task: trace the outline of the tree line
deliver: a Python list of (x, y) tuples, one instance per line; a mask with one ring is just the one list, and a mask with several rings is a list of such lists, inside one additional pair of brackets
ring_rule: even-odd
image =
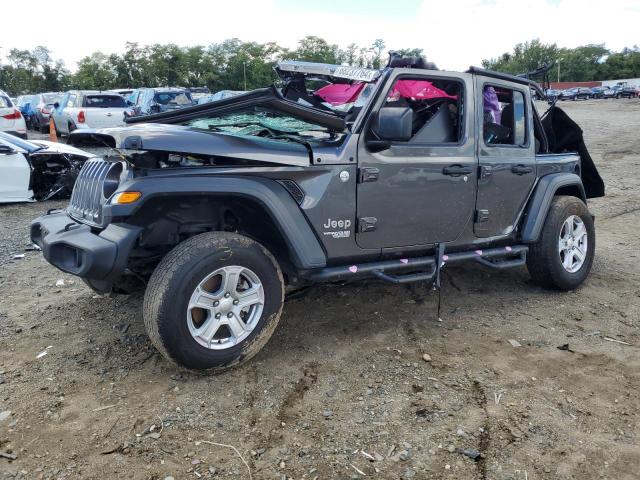
[[(0, 87), (12, 95), (45, 91), (62, 91), (70, 89), (100, 89), (129, 88), (143, 86), (153, 87), (158, 86), (208, 87), (212, 91), (253, 89), (271, 84), (276, 78), (273, 68), (279, 60), (290, 59), (376, 68), (380, 68), (386, 62), (385, 41), (379, 38), (370, 46), (361, 47), (353, 43), (342, 49), (317, 36), (307, 36), (298, 42), (296, 49), (287, 49), (275, 43), (244, 42), (238, 39), (231, 39), (205, 46), (182, 47), (175, 44), (163, 44), (143, 45), (127, 42), (123, 54), (96, 52), (81, 59), (75, 72), (71, 73), (62, 61), (53, 59), (50, 50), (40, 45), (32, 50), (11, 49), (4, 64), (0, 64)], [(402, 51), (408, 55), (423, 55), (423, 50), (414, 48)]]
[(640, 48), (636, 45), (617, 52), (609, 50), (602, 44), (592, 44), (571, 48), (561, 48), (554, 44), (543, 44), (538, 38), (530, 41), (517, 44), (511, 52), (505, 52), (497, 58), (483, 60), (481, 65), (485, 68), (513, 74), (520, 74), (532, 71), (545, 64), (554, 65), (554, 69), (549, 72), (551, 81), (558, 81), (558, 69), (560, 81), (585, 81), (630, 78), (640, 78)]
[[(53, 58), (50, 50), (42, 45), (30, 50), (11, 49), (4, 63), (0, 63), (0, 88), (13, 95), (46, 91), (64, 91), (70, 89), (103, 89), (163, 86), (208, 87), (211, 91), (252, 89), (268, 85), (276, 79), (273, 68), (278, 61), (288, 59), (377, 68), (386, 64), (387, 54), (385, 40), (377, 39), (369, 46), (362, 46), (352, 43), (344, 49), (319, 37), (308, 36), (299, 41), (295, 49), (287, 49), (273, 42), (261, 43), (231, 39), (205, 46), (182, 47), (172, 43), (146, 45), (127, 43), (122, 54), (97, 52), (81, 59), (75, 72), (71, 72), (61, 60)], [(497, 58), (482, 60), (483, 67), (508, 73), (518, 74), (533, 70), (545, 63), (560, 65), (560, 80), (565, 81), (577, 81), (640, 77), (640, 49), (636, 46), (617, 52), (611, 51), (602, 45), (586, 45), (571, 49), (559, 47), (555, 44), (544, 44), (536, 39), (517, 44), (511, 52), (506, 52)], [(404, 55), (424, 56), (423, 49), (412, 48), (399, 51)], [(551, 72), (552, 80), (557, 80), (556, 69)]]

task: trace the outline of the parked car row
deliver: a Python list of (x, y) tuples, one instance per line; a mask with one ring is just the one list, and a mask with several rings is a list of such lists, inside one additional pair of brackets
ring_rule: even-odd
[(212, 97), (207, 88), (190, 89), (178, 87), (164, 87), (160, 88), (119, 89), (103, 91), (91, 90), (72, 90), (65, 93), (59, 92), (47, 92), (29, 95), (21, 95), (13, 101), (8, 95), (0, 91), (0, 130), (9, 132), (23, 138), (27, 138), (27, 130), (31, 129), (44, 133), (48, 133), (52, 120), (57, 134), (66, 135), (77, 129), (116, 127), (124, 125), (126, 117), (147, 115), (169, 111), (197, 104), (192, 95), (192, 90), (197, 95), (208, 99)]
[(624, 84), (618, 84), (614, 86), (602, 86), (589, 88), (585, 87), (576, 87), (563, 90), (549, 89), (546, 92), (547, 98), (554, 100), (556, 99), (561, 101), (568, 100), (607, 99), (614, 98), (618, 99), (623, 98), (635, 98), (640, 97), (640, 87), (635, 87)]

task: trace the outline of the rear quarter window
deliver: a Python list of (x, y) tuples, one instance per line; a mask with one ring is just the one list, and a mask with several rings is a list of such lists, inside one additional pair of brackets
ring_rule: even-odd
[(526, 146), (528, 142), (526, 131), (526, 120), (525, 95), (520, 91), (496, 85), (485, 85), (483, 89), (483, 138), (487, 146)]
[(124, 108), (127, 106), (125, 100), (121, 96), (117, 95), (112, 96), (100, 95), (89, 95), (85, 97), (84, 103), (84, 107), (91, 108)]
[(9, 97), (1, 95), (0, 96), (0, 108), (8, 108), (13, 106), (13, 104)]

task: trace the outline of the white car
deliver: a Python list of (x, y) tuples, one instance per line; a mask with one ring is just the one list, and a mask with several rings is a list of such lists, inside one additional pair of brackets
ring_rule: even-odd
[(4, 91), (0, 90), (0, 131), (9, 133), (16, 136), (26, 139), (27, 137), (27, 132), (26, 123), (19, 109)]
[(91, 129), (124, 126), (124, 114), (128, 107), (123, 97), (114, 92), (102, 91), (70, 91), (65, 93), (60, 102), (54, 103), (54, 109), (51, 114), (57, 134), (67, 135), (77, 129)]
[(78, 173), (85, 161), (94, 155), (64, 144), (38, 140), (34, 142), (23, 140), (15, 136), (0, 132), (0, 203), (27, 202), (38, 200), (46, 200), (52, 198), (65, 198), (69, 196)]

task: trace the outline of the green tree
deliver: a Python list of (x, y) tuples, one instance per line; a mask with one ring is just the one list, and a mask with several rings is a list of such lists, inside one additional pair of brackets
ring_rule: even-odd
[(373, 57), (371, 62), (371, 66), (376, 69), (381, 68), (383, 60), (382, 59), (383, 52), (385, 47), (385, 43), (383, 39), (376, 39), (372, 45), (372, 49)]
[(73, 83), (76, 88), (83, 89), (95, 89), (104, 90), (117, 88), (117, 76), (115, 68), (112, 62), (113, 59), (101, 52), (95, 52), (89, 56), (82, 58), (78, 63), (78, 69), (74, 75)]
[(316, 36), (307, 36), (298, 42), (298, 47), (295, 51), (291, 52), (291, 58), (298, 60), (305, 61), (325, 63), (336, 64), (341, 64), (345, 58), (345, 54), (340, 50), (338, 46), (334, 44), (330, 44), (323, 39)]
[(534, 39), (530, 41), (516, 44), (512, 52), (505, 52), (499, 58), (482, 60), (482, 67), (511, 74), (520, 74), (535, 70), (544, 64), (552, 64), (556, 62), (559, 56), (560, 52), (556, 44), (542, 44), (539, 39)]
[(8, 65), (0, 65), (0, 84), (6, 91), (12, 95), (35, 92), (59, 90), (66, 87), (69, 83), (69, 73), (65, 68), (63, 62), (54, 60), (51, 56), (50, 51), (45, 46), (38, 46), (31, 50), (11, 49), (7, 55)]
[(576, 81), (590, 81), (599, 78), (603, 69), (602, 64), (603, 58), (611, 52), (601, 44), (599, 45), (590, 45), (582, 46), (572, 49), (560, 49), (557, 61), (560, 63), (561, 80)]

